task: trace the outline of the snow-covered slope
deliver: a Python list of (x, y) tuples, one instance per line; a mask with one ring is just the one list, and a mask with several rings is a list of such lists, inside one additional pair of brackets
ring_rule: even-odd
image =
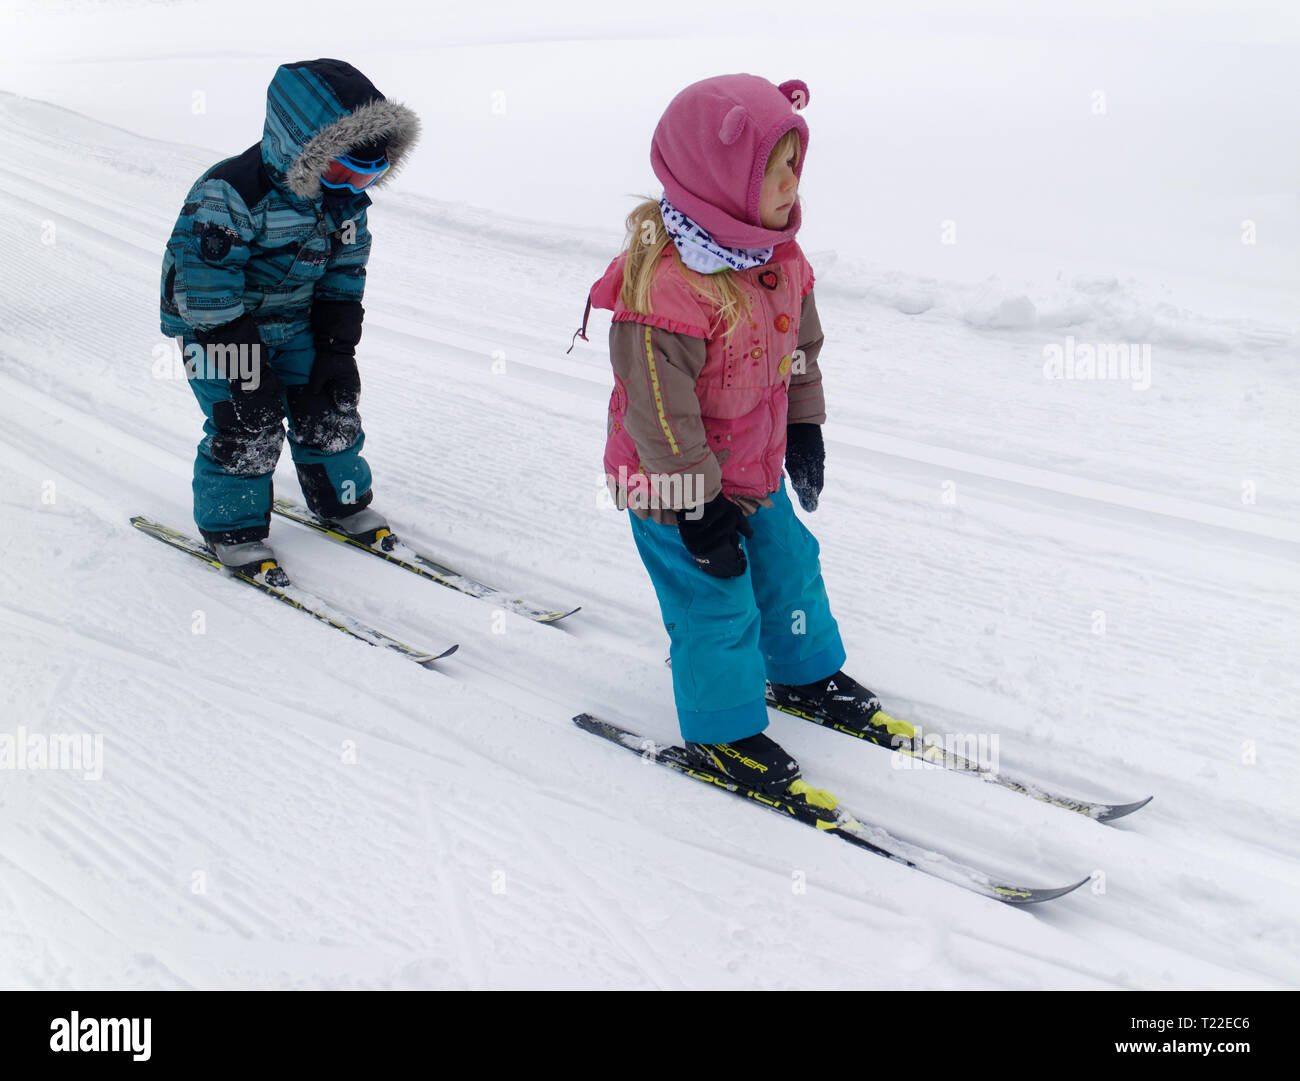
[[(126, 523), (137, 512), (188, 527), (190, 468), (200, 415), (156, 328), (157, 266), (182, 193), (215, 153), (147, 138), (55, 105), (0, 93), (3, 301), (0, 317), (0, 731), (102, 735), (102, 778), (55, 770), (0, 770), (0, 984), (22, 987), (463, 987), (1008, 988), (1297, 987), (1297, 918), (1300, 842), (1296, 736), (1300, 453), (1295, 314), (1198, 316), (1121, 271), (1002, 283), (883, 270), (823, 241), (809, 243), (827, 335), (828, 473), (822, 508), (810, 518), (854, 671), (894, 708), (933, 729), (996, 735), (1002, 764), (1096, 797), (1157, 797), (1142, 813), (1108, 828), (957, 775), (891, 768), (890, 755), (776, 714), (770, 732), (798, 754), (806, 774), (891, 831), (1013, 876), (1051, 883), (1099, 871), (1095, 886), (1033, 911), (1008, 909), (795, 826), (638, 762), (574, 729), (569, 717), (588, 709), (669, 740), (676, 735), (663, 631), (623, 517), (603, 505), (600, 463), (608, 382), (603, 320), (566, 356), (587, 288), (620, 243), (615, 221), (584, 232), (439, 199), (413, 181), (375, 203), (362, 401), (378, 503), (400, 529), (469, 572), (584, 611), (557, 628), (527, 624), (278, 521), (273, 540), (296, 580), (415, 643), (462, 645), (435, 673), (348, 639), (156, 545)], [(1150, 343), (1151, 386), (1043, 378), (1044, 349), (1075, 343)]]

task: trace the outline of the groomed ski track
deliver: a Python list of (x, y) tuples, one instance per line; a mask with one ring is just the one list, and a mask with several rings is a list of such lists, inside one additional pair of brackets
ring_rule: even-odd
[[(5, 730), (102, 734), (103, 778), (58, 771), (0, 771), (0, 975), (8, 987), (239, 987), (1268, 988), (1300, 985), (1294, 910), (1300, 880), (1294, 641), (1300, 604), (1296, 342), (1288, 328), (1145, 313), (1160, 358), (1159, 383), (1142, 394), (1040, 379), (1044, 342), (1115, 338), (1118, 299), (1081, 291), (1079, 322), (1067, 329), (993, 329), (972, 323), (960, 286), (940, 284), (928, 312), (903, 314), (898, 285), (815, 250), (829, 404), (827, 489), (812, 526), (854, 671), (900, 715), (934, 728), (995, 735), (1006, 767), (1095, 797), (1157, 796), (1140, 814), (1109, 828), (940, 771), (893, 769), (888, 755), (774, 713), (769, 731), (798, 754), (807, 776), (895, 833), (1019, 880), (1097, 871), (1097, 884), (1036, 912), (1011, 910), (779, 822), (575, 735), (569, 717), (589, 709), (669, 740), (676, 737), (662, 626), (622, 516), (601, 505), (606, 322), (565, 356), (588, 287), (620, 242), (608, 228), (582, 237), (396, 191), (374, 206), (361, 402), (379, 509), (450, 565), (541, 601), (584, 605), (560, 627), (534, 626), (276, 521), (272, 541), (295, 580), (401, 638), (462, 644), (434, 673), (343, 638), (135, 535), (132, 513), (189, 524), (189, 476), (200, 416), (185, 381), (170, 377), (156, 320), (157, 265), (181, 195), (212, 154), (148, 140), (43, 103), (0, 93), (0, 136), (42, 183), (0, 166), (5, 301), (0, 333), (0, 594)], [(286, 454), (276, 490), (297, 496)], [(1242, 481), (1256, 481), (1259, 502), (1242, 504)]]

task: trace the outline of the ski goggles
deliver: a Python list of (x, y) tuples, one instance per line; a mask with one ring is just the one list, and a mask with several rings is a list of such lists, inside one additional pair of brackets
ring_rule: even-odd
[(347, 190), (357, 195), (373, 183), (389, 169), (390, 164), (386, 156), (373, 160), (360, 160), (348, 155), (333, 158), (323, 173), (321, 182), (324, 187), (336, 190)]

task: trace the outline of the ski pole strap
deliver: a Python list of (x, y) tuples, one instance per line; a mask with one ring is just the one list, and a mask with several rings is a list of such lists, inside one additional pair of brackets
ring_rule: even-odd
[(577, 338), (580, 337), (585, 341), (589, 341), (586, 332), (587, 323), (592, 304), (590, 293), (587, 299), (581, 326), (574, 334), (571, 340), (571, 344), (568, 350), (566, 350), (566, 355), (570, 354), (575, 345)]

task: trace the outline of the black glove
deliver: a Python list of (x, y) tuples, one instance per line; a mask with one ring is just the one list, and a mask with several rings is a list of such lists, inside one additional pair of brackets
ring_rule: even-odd
[(360, 340), (364, 309), (359, 301), (315, 300), (312, 307), (311, 319), (316, 355), (307, 386), (308, 394), (313, 397), (329, 395), (337, 408), (347, 411), (356, 409), (360, 393), (360, 380), (355, 358), (355, 349)]
[(226, 377), (229, 385), (231, 406), (238, 426), (257, 432), (277, 425), (284, 420), (284, 409), (281, 397), (282, 385), (267, 360), (267, 350), (262, 344), (252, 317), (246, 313), (238, 319), (213, 329), (196, 331), (195, 337), (209, 354), (204, 370), (207, 377)]
[(310, 397), (329, 396), (336, 407), (344, 411), (355, 410), (359, 401), (360, 389), (360, 380), (355, 358), (350, 353), (322, 352), (318, 346), (306, 391)]
[(787, 426), (787, 443), (785, 465), (802, 508), (808, 513), (817, 510), (819, 496), (824, 486), (824, 466), (825, 452), (821, 425), (812, 423), (794, 423)]
[(246, 389), (253, 381), (246, 383), (237, 379), (230, 381), (231, 404), (237, 420), (241, 427), (251, 430), (261, 430), (279, 425), (284, 419), (284, 407), (281, 395), (283, 389), (271, 366), (263, 364), (256, 380), (256, 389)]
[(747, 562), (737, 534), (753, 537), (753, 531), (740, 507), (720, 494), (703, 506), (703, 516), (693, 520), (686, 517), (686, 512), (677, 512), (679, 530), (684, 544), (702, 570), (714, 577), (727, 578), (740, 576), (746, 571)]

